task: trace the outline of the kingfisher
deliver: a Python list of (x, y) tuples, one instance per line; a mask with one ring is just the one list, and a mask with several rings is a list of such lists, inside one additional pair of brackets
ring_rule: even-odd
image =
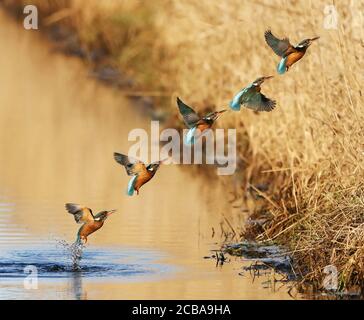
[(282, 57), (282, 58), (277, 67), (277, 72), (280, 74), (284, 74), (293, 64), (301, 59), (305, 54), (307, 49), (312, 43), (314, 41), (321, 37), (316, 37), (303, 40), (296, 46), (291, 45), (288, 38), (278, 39), (272, 33), (270, 29), (265, 32), (265, 39), (267, 43), (278, 56)]
[(197, 129), (200, 135), (205, 129), (210, 129), (215, 121), (220, 117), (222, 113), (226, 112), (228, 110), (223, 110), (219, 111), (211, 112), (201, 118), (192, 108), (187, 105), (177, 96), (177, 104), (180, 112), (183, 117), (184, 122), (189, 129), (185, 138), (185, 144), (189, 145), (194, 143), (197, 138), (196, 131)]
[(239, 111), (242, 104), (246, 107), (255, 111), (266, 111), (268, 112), (273, 110), (276, 105), (276, 101), (270, 99), (260, 92), (262, 83), (266, 80), (271, 78), (274, 76), (264, 76), (258, 78), (235, 95), (229, 105), (231, 109), (235, 111)]
[(101, 211), (94, 216), (91, 209), (85, 206), (77, 204), (71, 203), (66, 203), (65, 205), (66, 209), (69, 213), (73, 215), (76, 222), (82, 225), (78, 231), (77, 236), (76, 243), (82, 243), (82, 241), (87, 244), (87, 237), (91, 234), (100, 229), (103, 225), (105, 221), (112, 213), (116, 212), (116, 210)]
[(139, 196), (139, 189), (146, 183), (153, 178), (156, 172), (159, 168), (160, 164), (162, 164), (164, 160), (154, 162), (150, 164), (146, 165), (141, 161), (119, 153), (114, 152), (114, 158), (116, 162), (124, 166), (128, 175), (132, 177), (128, 184), (127, 191), (127, 195), (132, 196), (135, 190)]

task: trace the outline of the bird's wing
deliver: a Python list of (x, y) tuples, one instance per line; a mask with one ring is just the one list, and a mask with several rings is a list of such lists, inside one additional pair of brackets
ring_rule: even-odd
[(75, 221), (78, 223), (85, 223), (94, 221), (94, 217), (90, 208), (78, 204), (68, 203), (65, 206), (67, 211), (74, 216)]
[(280, 39), (276, 38), (272, 33), (270, 29), (265, 32), (265, 39), (267, 43), (279, 57), (284, 57), (290, 53), (293, 48), (293, 47), (290, 43), (288, 38)]
[(264, 111), (268, 112), (273, 110), (274, 109), (276, 105), (276, 101), (272, 100), (268, 98), (264, 95), (258, 92), (253, 96), (245, 103), (246, 107), (256, 111)]
[(119, 153), (114, 152), (114, 158), (116, 162), (124, 166), (128, 175), (137, 175), (141, 173), (146, 171), (146, 168), (144, 163), (139, 160), (133, 158)]
[(177, 97), (177, 101), (178, 107), (180, 112), (183, 117), (185, 123), (188, 128), (191, 128), (195, 126), (200, 119), (200, 118), (196, 112), (190, 107), (183, 103), (182, 100)]

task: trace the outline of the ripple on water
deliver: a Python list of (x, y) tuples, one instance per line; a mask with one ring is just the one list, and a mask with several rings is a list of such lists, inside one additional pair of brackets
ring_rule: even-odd
[(169, 265), (159, 262), (163, 257), (160, 253), (151, 251), (128, 248), (105, 248), (97, 247), (89, 248), (79, 247), (60, 241), (57, 246), (51, 247), (39, 246), (35, 248), (30, 247), (5, 251), (0, 253), (0, 280), (21, 278), (22, 280), (26, 275), (24, 269), (28, 266), (35, 266), (37, 271), (38, 278), (48, 279), (67, 278), (73, 277), (76, 272), (84, 278), (115, 278), (132, 280), (136, 280), (141, 277), (149, 277), (165, 275), (173, 271), (173, 267)]

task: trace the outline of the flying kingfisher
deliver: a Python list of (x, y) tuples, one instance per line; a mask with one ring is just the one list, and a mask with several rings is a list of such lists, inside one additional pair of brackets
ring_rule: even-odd
[(114, 152), (114, 158), (116, 162), (124, 166), (128, 175), (132, 176), (128, 184), (127, 191), (127, 195), (132, 196), (135, 190), (139, 196), (139, 189), (146, 183), (153, 178), (160, 165), (164, 160), (160, 161), (154, 162), (146, 166), (142, 161), (135, 159), (119, 153)]
[(270, 99), (260, 92), (261, 90), (261, 85), (264, 81), (273, 77), (273, 76), (262, 77), (258, 78), (253, 82), (236, 94), (230, 103), (230, 108), (236, 111), (239, 111), (242, 104), (246, 107), (255, 111), (266, 111), (268, 112), (273, 110), (276, 105), (276, 101)]
[(311, 45), (313, 41), (319, 39), (319, 37), (315, 37), (310, 39), (306, 39), (302, 41), (295, 47), (291, 45), (288, 38), (280, 39), (276, 38), (272, 33), (270, 29), (265, 32), (265, 38), (267, 43), (278, 56), (282, 57), (282, 58), (277, 67), (277, 72), (280, 74), (284, 74), (293, 64), (301, 59), (305, 55), (307, 48)]
[(196, 131), (198, 129), (200, 134), (205, 130), (211, 128), (213, 124), (220, 116), (223, 113), (228, 110), (223, 110), (219, 111), (211, 112), (201, 118), (193, 109), (184, 103), (181, 99), (177, 97), (177, 104), (180, 112), (183, 117), (184, 122), (189, 129), (189, 130), (185, 138), (185, 144), (193, 144), (197, 138)]
[(99, 229), (103, 226), (104, 222), (110, 215), (116, 211), (116, 210), (101, 211), (94, 216), (91, 209), (87, 207), (78, 204), (70, 203), (66, 203), (65, 206), (67, 211), (74, 216), (75, 221), (80, 224), (83, 223), (78, 232), (76, 242), (81, 244), (83, 240), (87, 244), (87, 237)]

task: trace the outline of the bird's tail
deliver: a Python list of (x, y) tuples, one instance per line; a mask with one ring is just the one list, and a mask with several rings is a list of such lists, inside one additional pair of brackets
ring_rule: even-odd
[(184, 141), (185, 144), (188, 145), (193, 145), (195, 140), (195, 135), (196, 127), (194, 127), (190, 129), (189, 130), (186, 135)]
[(78, 233), (75, 241), (74, 244), (74, 245), (78, 246), (83, 244), (82, 243), (81, 238), (79, 233)]
[(84, 247), (84, 243), (83, 245), (79, 232), (77, 235), (76, 241), (70, 246), (71, 252), (72, 264), (73, 270), (80, 270), (80, 266), (79, 266), (82, 256), (83, 249)]
[(132, 177), (129, 181), (127, 189), (127, 195), (132, 196), (134, 193), (134, 189), (137, 177), (136, 175)]
[(283, 57), (285, 58), (282, 58), (277, 67), (277, 72), (280, 74), (284, 74), (286, 71), (286, 67), (287, 57)]

